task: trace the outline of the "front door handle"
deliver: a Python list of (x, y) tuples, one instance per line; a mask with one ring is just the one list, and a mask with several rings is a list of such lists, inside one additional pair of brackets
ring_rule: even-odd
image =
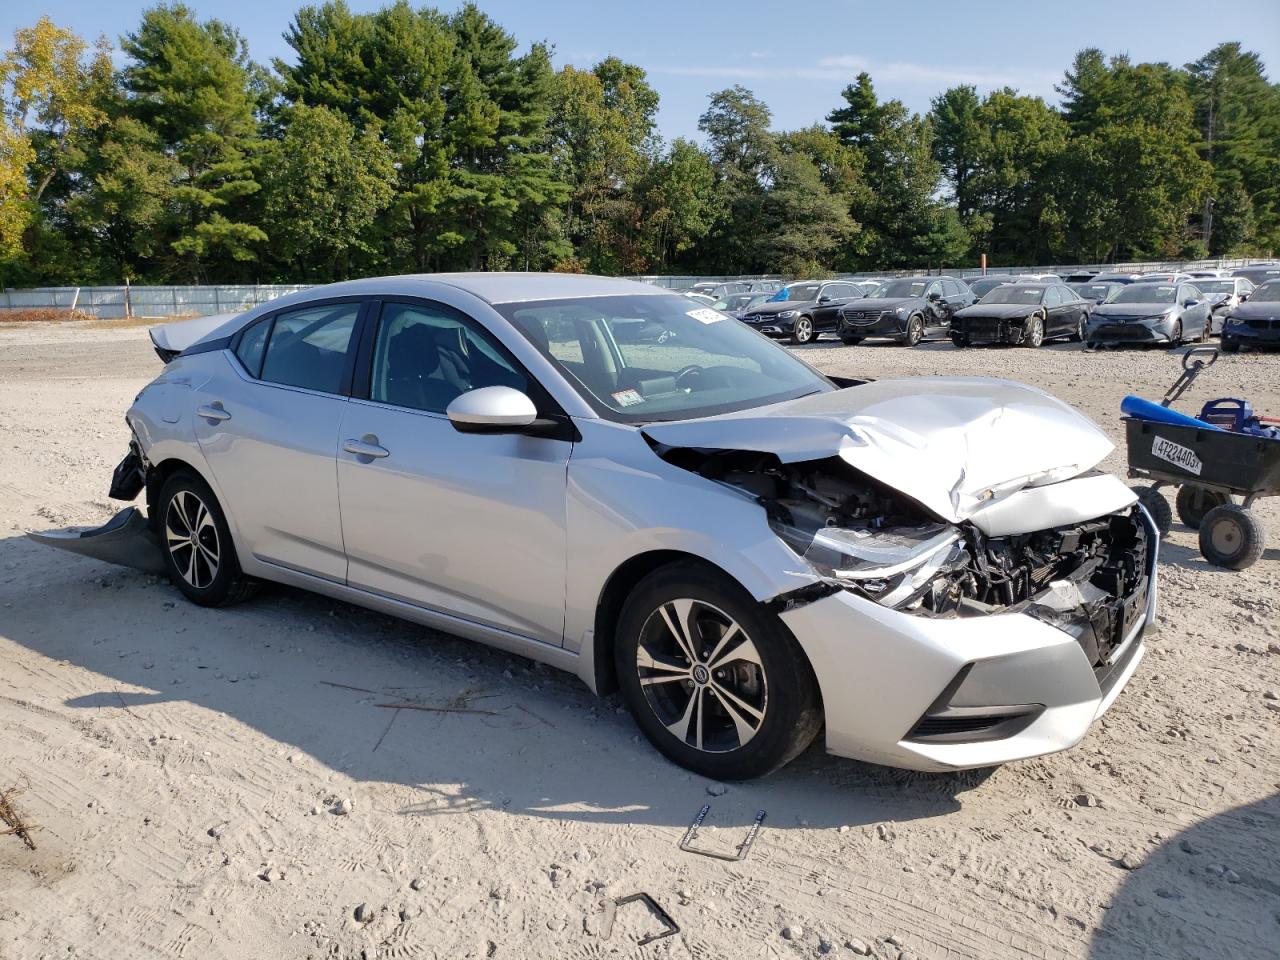
[(352, 438), (346, 439), (343, 443), (343, 450), (359, 458), (378, 459), (388, 457), (390, 451), (378, 444), (376, 435), (366, 434), (362, 439), (358, 440)]
[(216, 401), (211, 404), (199, 406), (196, 411), (197, 416), (207, 420), (217, 422), (229, 420), (232, 415), (224, 409), (220, 401)]

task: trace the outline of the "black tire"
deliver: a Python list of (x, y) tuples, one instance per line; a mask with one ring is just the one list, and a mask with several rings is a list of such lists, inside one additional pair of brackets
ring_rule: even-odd
[(793, 324), (793, 331), (791, 337), (792, 344), (801, 345), (806, 344), (813, 341), (817, 338), (814, 329), (812, 319), (806, 316), (796, 317), (796, 319)]
[(1180, 319), (1175, 322), (1174, 330), (1170, 342), (1170, 349), (1175, 348), (1183, 343), (1183, 326)]
[(951, 333), (951, 340), (954, 346), (958, 348), (967, 348), (971, 346), (971, 339), (967, 336), (956, 333)]
[(1238, 353), (1240, 348), (1238, 340), (1224, 336), (1221, 339), (1221, 348), (1224, 353)]
[(923, 317), (917, 314), (912, 316), (908, 319), (907, 328), (900, 340), (901, 344), (905, 346), (912, 347), (916, 346), (923, 340), (924, 334), (924, 324)]
[(1173, 522), (1173, 512), (1168, 501), (1156, 486), (1141, 488), (1135, 488), (1135, 493), (1152, 518), (1162, 539), (1169, 533)]
[(1191, 485), (1184, 485), (1179, 488), (1175, 501), (1176, 513), (1183, 524), (1194, 530), (1198, 530), (1204, 517), (1210, 509), (1232, 502), (1229, 497), (1222, 493)]
[[(247, 600), (258, 589), (258, 582), (244, 575), (240, 567), (225, 516), (212, 491), (199, 476), (186, 470), (178, 470), (166, 480), (156, 501), (156, 527), (169, 575), (175, 586), (192, 602), (207, 607), (227, 606)], [(189, 534), (193, 528), (197, 532), (194, 538), (182, 539), (182, 534)]]
[(863, 339), (862, 337), (841, 333), (840, 338), (842, 343), (847, 346), (855, 346), (861, 343)]
[(1068, 340), (1071, 342), (1083, 342), (1085, 339), (1085, 335), (1087, 319), (1083, 317), (1078, 322), (1075, 332), (1069, 335)]
[[(806, 749), (820, 729), (823, 717), (816, 680), (801, 648), (776, 615), (762, 608), (744, 589), (719, 571), (692, 562), (673, 564), (655, 571), (638, 584), (622, 608), (613, 655), (622, 695), (634, 719), (651, 742), (672, 761), (704, 776), (724, 780), (742, 780), (763, 776), (783, 766)], [(669, 625), (681, 620), (676, 607), (686, 610), (684, 620), (696, 624), (685, 636), (693, 638), (692, 664)], [(717, 642), (732, 634), (726, 623), (736, 623), (746, 640), (734, 643), (713, 660)], [(726, 671), (714, 670), (717, 662), (730, 665)], [(670, 729), (683, 725), (684, 737)]]
[(1034, 314), (1029, 319), (1020, 345), (1031, 349), (1035, 349), (1041, 346), (1045, 337), (1045, 320), (1040, 314)]
[(1232, 570), (1243, 570), (1254, 564), (1263, 554), (1265, 547), (1265, 533), (1261, 524), (1250, 511), (1233, 503), (1228, 503), (1209, 510), (1202, 519), (1199, 531), (1199, 542), (1202, 555), (1212, 564)]

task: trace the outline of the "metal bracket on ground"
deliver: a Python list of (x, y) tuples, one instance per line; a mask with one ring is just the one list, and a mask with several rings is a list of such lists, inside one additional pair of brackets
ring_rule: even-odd
[(712, 858), (733, 862), (745, 860), (766, 816), (766, 810), (758, 810), (745, 838), (738, 846), (736, 855), (696, 848), (692, 845), (711, 808), (711, 804), (705, 804), (701, 809), (680, 841), (679, 848), (684, 851)]
[(664, 924), (666, 929), (644, 937), (637, 942), (637, 946), (644, 946), (654, 941), (668, 937), (680, 932), (680, 928), (670, 915), (649, 894), (641, 892), (621, 898), (604, 900), (602, 906), (604, 915), (601, 924), (601, 939), (610, 939), (618, 907), (634, 902), (641, 902)]

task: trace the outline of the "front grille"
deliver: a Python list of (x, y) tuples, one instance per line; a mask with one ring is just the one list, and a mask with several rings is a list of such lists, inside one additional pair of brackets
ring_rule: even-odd
[(1280, 329), (1280, 320), (1272, 319), (1250, 319), (1245, 322), (1250, 329), (1261, 330)]
[(841, 314), (844, 319), (851, 322), (860, 323), (870, 323), (875, 322), (885, 316), (884, 312), (878, 311), (856, 310), (846, 310)]
[(960, 325), (960, 329), (967, 334), (979, 336), (1002, 336), (1008, 322), (989, 318), (965, 318)]

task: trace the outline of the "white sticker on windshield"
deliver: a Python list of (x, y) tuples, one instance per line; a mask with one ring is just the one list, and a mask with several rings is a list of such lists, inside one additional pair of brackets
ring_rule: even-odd
[(714, 309), (706, 308), (701, 308), (692, 311), (688, 311), (687, 315), (698, 320), (704, 324), (709, 324), (721, 321), (725, 317), (720, 313)]
[(643, 396), (637, 391), (633, 389), (627, 389), (610, 394), (612, 399), (620, 406), (624, 408), (645, 402)]

